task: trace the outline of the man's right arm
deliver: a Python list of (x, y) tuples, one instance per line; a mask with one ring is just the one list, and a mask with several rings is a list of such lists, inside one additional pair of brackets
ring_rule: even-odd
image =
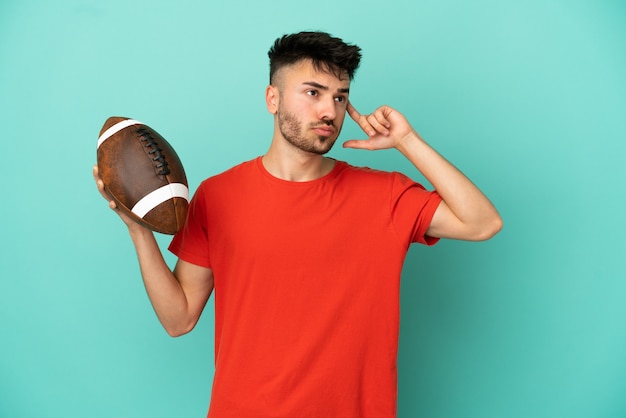
[(102, 181), (99, 177), (97, 167), (94, 167), (94, 176), (98, 189), (102, 195), (109, 203), (109, 207), (117, 213), (127, 226), (137, 253), (142, 276), (147, 293), (158, 318), (170, 336), (179, 336), (191, 331), (197, 322), (204, 307), (213, 290), (213, 274), (211, 269), (195, 265), (179, 259), (173, 271), (167, 265), (156, 241), (153, 232), (135, 222), (116, 208), (115, 204), (107, 194)]

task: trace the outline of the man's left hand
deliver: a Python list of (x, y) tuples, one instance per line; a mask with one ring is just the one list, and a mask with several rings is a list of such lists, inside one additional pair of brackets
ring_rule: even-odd
[(359, 112), (348, 101), (347, 110), (349, 115), (363, 130), (368, 135), (368, 139), (360, 140), (348, 140), (343, 145), (344, 148), (350, 148), (374, 150), (395, 148), (413, 132), (413, 128), (402, 114), (389, 106), (384, 105), (378, 108), (372, 113), (368, 115), (364, 115)]

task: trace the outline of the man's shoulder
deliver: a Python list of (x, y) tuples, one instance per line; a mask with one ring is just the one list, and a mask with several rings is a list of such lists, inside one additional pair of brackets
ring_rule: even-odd
[(426, 189), (421, 183), (398, 171), (390, 171), (362, 166), (356, 166), (342, 161), (338, 161), (340, 168), (340, 174), (337, 176), (340, 181), (360, 189), (366, 188), (371, 191), (375, 191), (379, 193), (389, 190), (393, 193), (402, 193), (402, 191), (411, 188)]
[(258, 158), (242, 162), (217, 174), (211, 176), (207, 178), (202, 182), (202, 186), (206, 187), (217, 184), (222, 185), (222, 184), (232, 182), (248, 176), (254, 174), (254, 173)]
[(351, 180), (356, 179), (361, 179), (365, 181), (381, 180), (382, 181), (389, 181), (396, 177), (405, 175), (398, 172), (392, 171), (387, 171), (366, 166), (361, 166), (353, 165), (344, 161), (338, 160), (337, 164), (339, 168), (339, 172), (343, 175), (350, 178)]

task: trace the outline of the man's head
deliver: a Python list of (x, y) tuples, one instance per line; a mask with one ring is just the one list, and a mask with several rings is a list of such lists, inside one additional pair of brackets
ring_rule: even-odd
[(303, 32), (278, 38), (268, 53), (270, 60), (270, 84), (266, 91), (266, 100), (269, 112), (275, 115), (275, 129), (274, 140), (282, 144), (288, 144), (307, 153), (323, 155), (331, 149), (341, 130), (346, 111), (351, 81), (360, 61), (360, 48), (346, 44), (341, 40), (321, 32)]
[(331, 73), (339, 78), (346, 74), (351, 81), (360, 63), (361, 55), (361, 50), (358, 46), (349, 44), (324, 32), (301, 32), (295, 34), (285, 35), (277, 39), (268, 52), (270, 63), (270, 84), (276, 84), (276, 76), (283, 67), (292, 65), (304, 60), (310, 60), (316, 70)]

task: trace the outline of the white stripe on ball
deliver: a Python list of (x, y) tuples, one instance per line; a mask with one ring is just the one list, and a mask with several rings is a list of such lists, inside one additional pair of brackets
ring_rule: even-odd
[(179, 183), (171, 183), (160, 188), (150, 193), (137, 202), (131, 210), (136, 215), (141, 218), (142, 218), (151, 210), (160, 204), (175, 197), (183, 198), (189, 202), (189, 192), (186, 185)]
[(131, 119), (127, 119), (117, 123), (109, 128), (99, 136), (97, 146), (97, 150), (103, 142), (107, 139), (112, 136), (116, 133), (130, 126), (138, 124), (143, 124), (137, 120)]

